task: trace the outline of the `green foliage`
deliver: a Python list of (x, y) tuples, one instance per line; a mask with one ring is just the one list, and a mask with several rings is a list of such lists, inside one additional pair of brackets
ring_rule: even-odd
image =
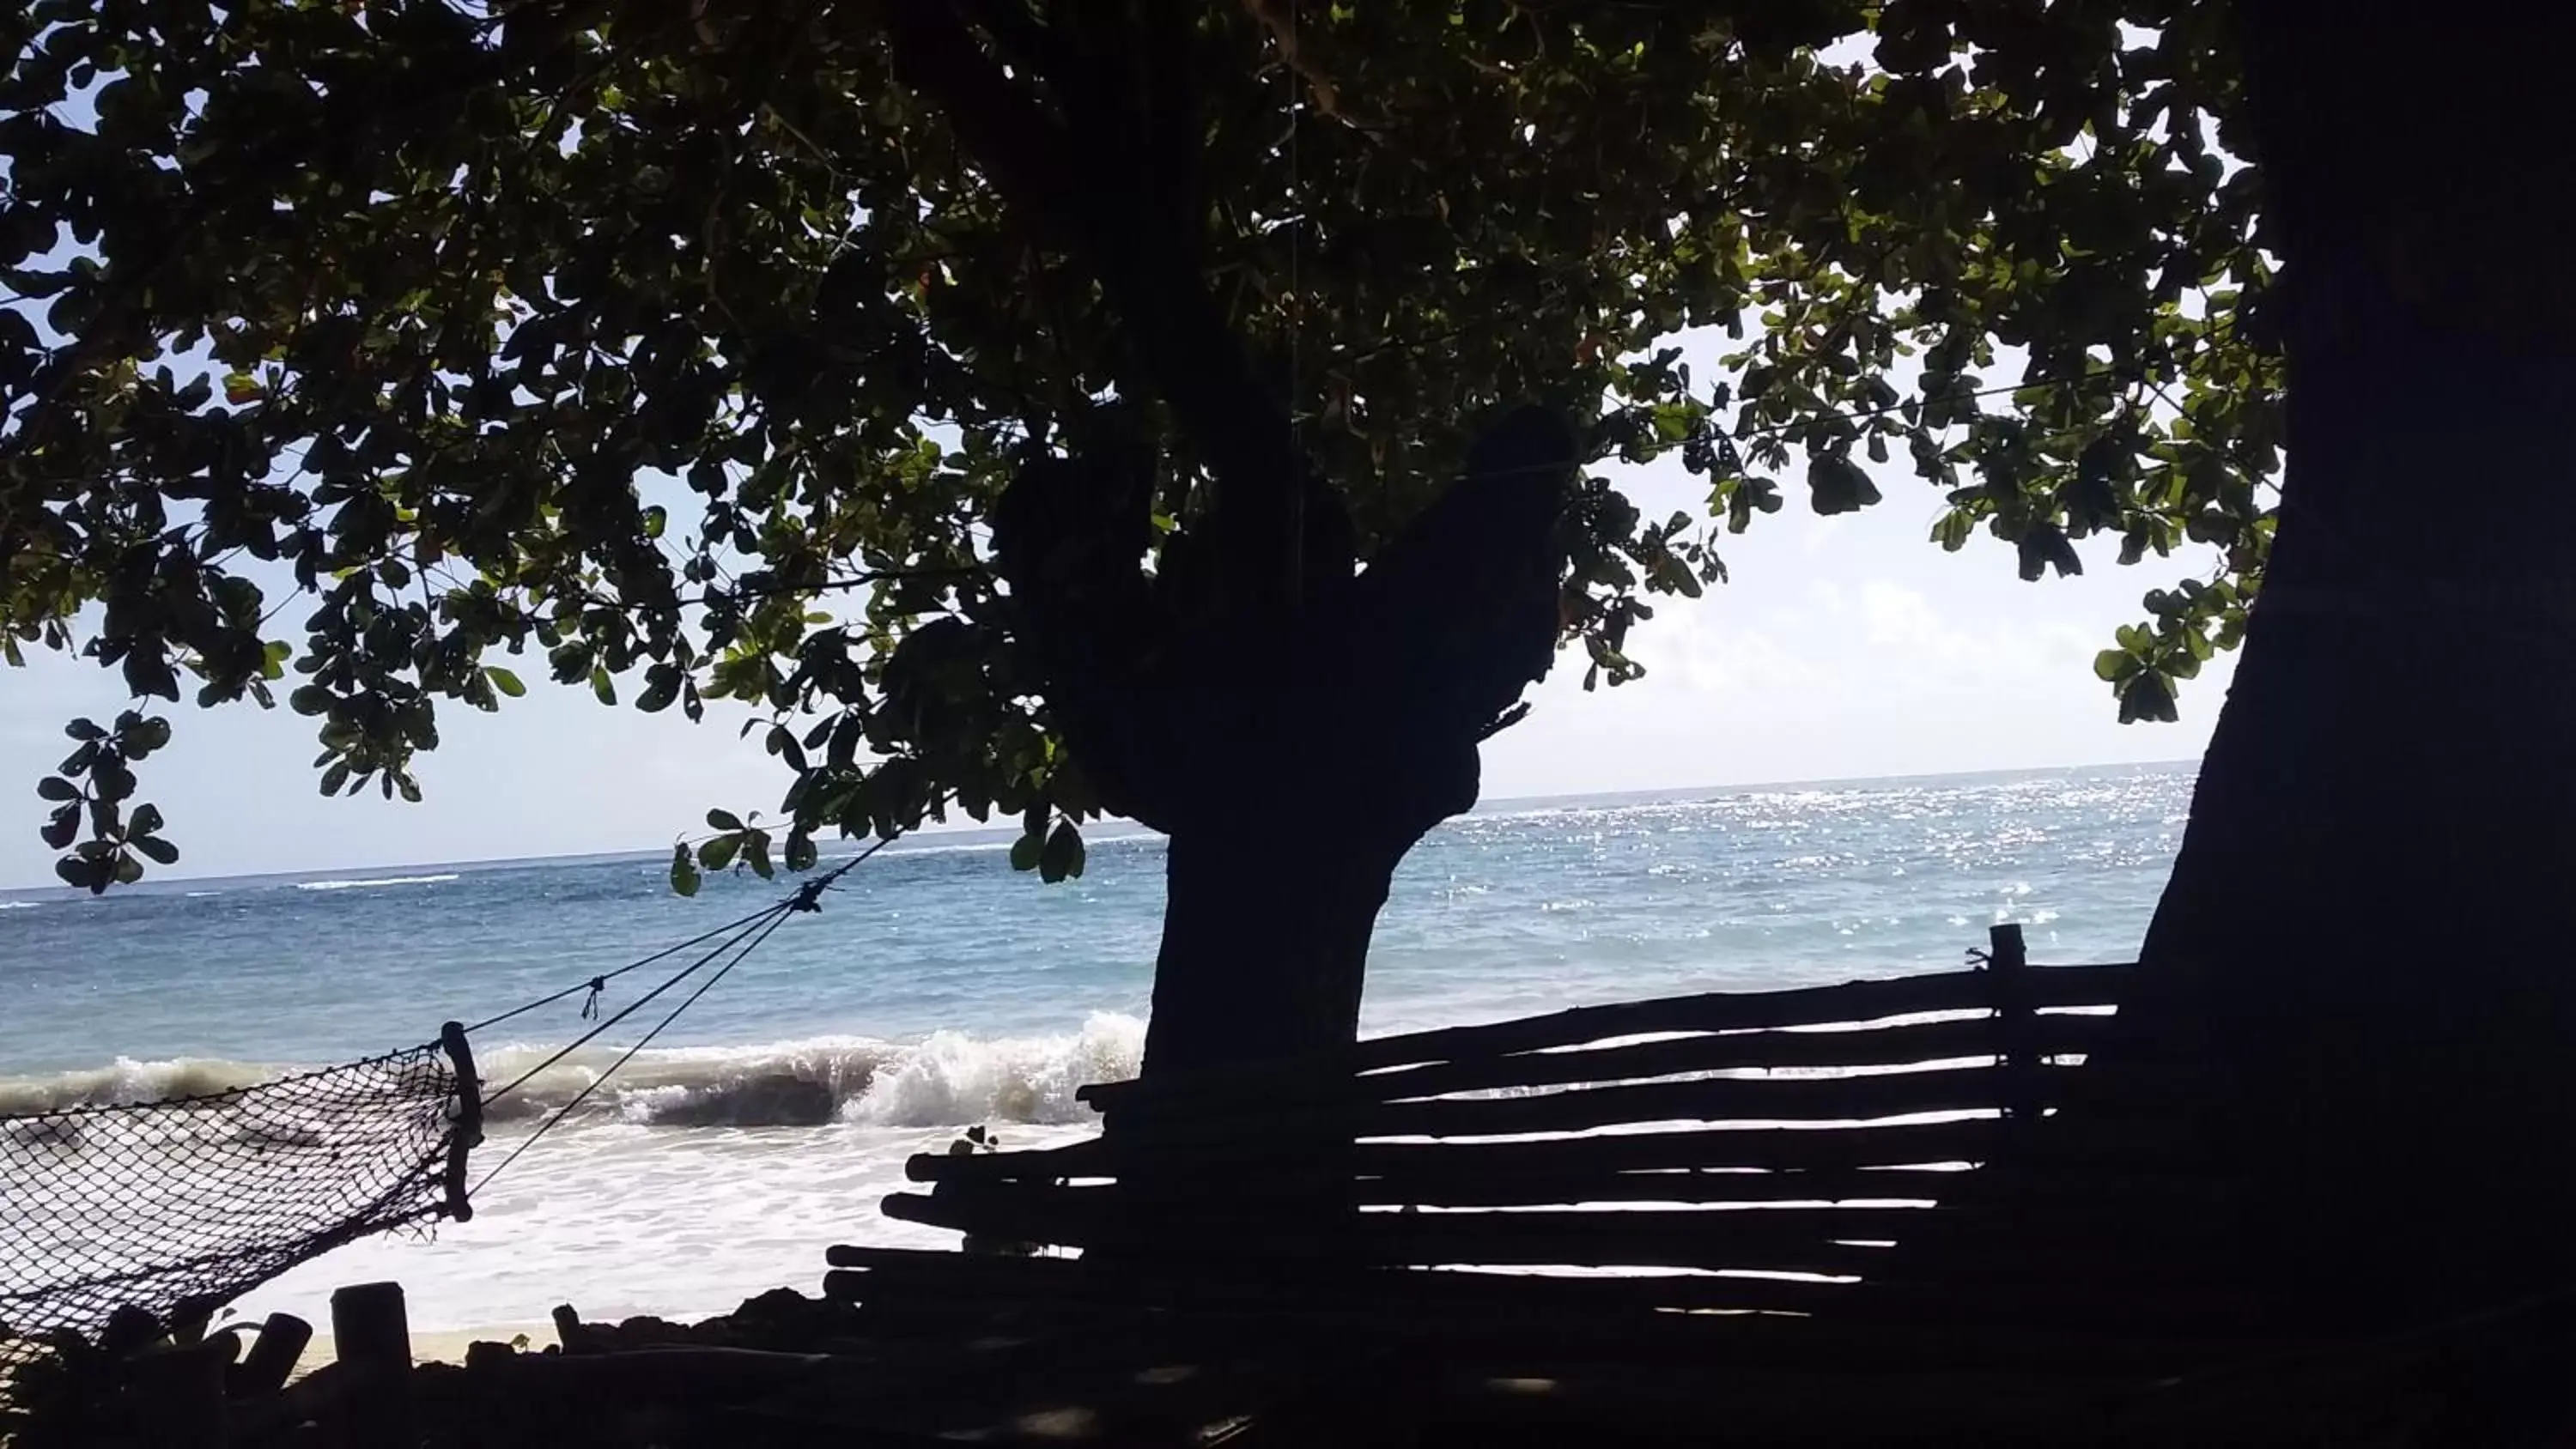
[[(811, 862), (819, 831), (886, 835), (951, 812), (1029, 822), (1012, 864), (1052, 880), (1081, 873), (1080, 823), (1098, 808), (1019, 665), (979, 544), (985, 511), (1030, 444), (1049, 444), (1126, 374), (1129, 327), (1029, 208), (997, 195), (938, 110), (896, 80), (874, 6), (342, 3), (42, 0), (2, 21), (0, 259), (0, 649), (77, 650), (119, 671), (138, 700), (275, 703), (316, 720), (323, 791), (415, 796), (412, 755), (435, 746), (441, 702), (492, 710), (525, 690), (507, 655), (644, 709), (744, 705), (788, 776), (785, 863)], [(1741, 7), (1456, 3), (1305, 8), (1292, 75), (1253, 5), (1159, 8), (1200, 90), (1186, 215), (1222, 319), (1289, 396), (1303, 446), (1373, 547), (1425, 505), (1497, 403), (1534, 396), (1602, 410), (1598, 455), (1639, 462), (1674, 450), (1709, 483), (1711, 519), (1654, 522), (1597, 480), (1575, 501), (1564, 615), (1598, 680), (1636, 677), (1625, 640), (1654, 593), (1693, 595), (1725, 574), (1709, 533), (1779, 510), (1793, 456), (1823, 513), (1878, 501), (1854, 457), (1904, 457), (1949, 500), (1933, 537), (1955, 550), (1979, 529), (2012, 546), (2024, 576), (2076, 568), (2075, 542), (2110, 535), (2127, 563), (2198, 541), (2225, 551), (2225, 574), (2164, 596), (2116, 687), (2123, 718), (2171, 717), (2173, 683), (2239, 634), (2271, 537), (2262, 484), (2279, 464), (2278, 368), (2261, 343), (2255, 173), (2228, 170), (2238, 86), (2215, 0), (1988, 8), (1925, 0)], [(65, 878), (98, 890), (167, 860), (128, 770), (167, 734), (135, 710), (40, 787)], [(1147, 407), (1169, 461), (1152, 546), (1166, 556), (1198, 533), (1213, 489), (1199, 442)], [(713, 868), (774, 869), (769, 830), (714, 821), (718, 836), (674, 853), (675, 890)], [(1670, 336), (1720, 326), (1739, 339), (1724, 379), (1693, 379)], [(1045, 48), (1066, 12), (972, 0), (988, 23)]]

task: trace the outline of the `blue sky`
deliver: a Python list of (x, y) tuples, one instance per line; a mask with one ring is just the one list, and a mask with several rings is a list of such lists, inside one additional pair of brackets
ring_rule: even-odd
[[(2010, 548), (1982, 537), (1955, 555), (1926, 541), (1940, 502), (1935, 490), (1893, 468), (1881, 468), (1884, 503), (1859, 515), (1817, 518), (1790, 486), (1791, 506), (1723, 544), (1734, 580), (1695, 602), (1666, 599), (1630, 642), (1651, 673), (1638, 683), (1585, 695), (1577, 653), (1535, 691), (1533, 715), (1486, 745), (1486, 798), (2187, 758), (2203, 749), (2233, 663), (2225, 656), (2185, 690), (2180, 724), (2123, 726), (2089, 663), (2117, 626), (2138, 619), (2140, 595), (2208, 562), (2181, 558), (2118, 568), (2107, 540), (2094, 540), (2083, 577), (2020, 582)], [(665, 845), (714, 806), (772, 809), (785, 780), (779, 766), (716, 714), (694, 728), (676, 710), (653, 716), (599, 706), (584, 689), (555, 688), (530, 675), (531, 692), (494, 715), (454, 706), (442, 712), (442, 749), (419, 764), (424, 804), (318, 796), (311, 722), (281, 709), (174, 710), (175, 742), (142, 766), (144, 797), (160, 804), (184, 853), (176, 874), (231, 874), (645, 848)], [(69, 749), (60, 725), (74, 714), (110, 715), (125, 703), (115, 676), (79, 660), (40, 655), (23, 671), (0, 670), (0, 803), (0, 889), (51, 882), (34, 782)], [(1612, 473), (1651, 516), (1704, 505), (1704, 492), (1672, 459)]]

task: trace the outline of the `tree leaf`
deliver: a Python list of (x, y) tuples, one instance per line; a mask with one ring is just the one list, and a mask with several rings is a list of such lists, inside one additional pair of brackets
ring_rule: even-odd
[(699, 892), (702, 878), (688, 846), (683, 844), (675, 847), (668, 874), (670, 888), (677, 894), (684, 897), (693, 897)]
[(129, 841), (130, 846), (160, 865), (167, 866), (176, 864), (179, 858), (178, 848), (167, 840), (152, 836), (133, 837)]
[(1085, 847), (1079, 828), (1069, 818), (1059, 821), (1047, 837), (1040, 853), (1039, 868), (1042, 881), (1053, 883), (1082, 875), (1085, 862)]
[(81, 792), (72, 781), (56, 776), (46, 776), (39, 779), (37, 789), (39, 797), (48, 801), (65, 802), (79, 800)]
[(1853, 512), (1881, 501), (1881, 494), (1864, 469), (1844, 455), (1825, 453), (1811, 459), (1808, 477), (1814, 511), (1820, 515), (1831, 516)]
[(710, 828), (721, 831), (740, 832), (745, 829), (744, 822), (732, 812), (719, 808), (710, 808), (706, 815), (706, 822)]
[(502, 666), (491, 665), (483, 667), (485, 676), (499, 693), (510, 698), (520, 698), (526, 694), (526, 686), (514, 672)]
[(741, 837), (737, 835), (721, 835), (699, 843), (697, 854), (699, 864), (708, 871), (723, 871), (731, 866), (741, 846)]

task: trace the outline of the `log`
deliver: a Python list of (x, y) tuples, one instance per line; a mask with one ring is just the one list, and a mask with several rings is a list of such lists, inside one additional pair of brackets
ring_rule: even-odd
[[(1355, 1090), (1371, 1100), (1387, 1101), (1484, 1090), (1627, 1081), (1719, 1070), (1863, 1068), (1998, 1057), (2002, 1044), (1995, 1018), (1977, 1017), (1835, 1030), (1768, 1030), (1709, 1034), (1617, 1046), (1533, 1052), (1364, 1073), (1354, 1079)], [(2135, 1028), (2118, 1017), (2059, 1014), (2034, 1018), (2042, 1050), (2051, 1055), (2097, 1052), (2108, 1043), (2135, 1035)]]
[(338, 1403), (342, 1442), (350, 1449), (414, 1449), (418, 1441), (411, 1390), (412, 1359), (405, 1299), (400, 1283), (381, 1282), (341, 1287), (333, 1293), (330, 1304), (336, 1358), (348, 1371), (348, 1384)]
[(171, 1449), (222, 1449), (228, 1440), (224, 1385), (229, 1359), (222, 1344), (202, 1342), (184, 1346), (156, 1346), (132, 1360), (132, 1399), (138, 1443)]
[(1695, 1275), (1558, 1276), (1394, 1269), (1268, 1281), (1202, 1270), (1183, 1277), (1158, 1276), (1145, 1264), (1102, 1265), (1066, 1258), (1000, 1259), (929, 1250), (836, 1246), (827, 1251), (826, 1295), (842, 1302), (936, 1306), (971, 1315), (1005, 1306), (1057, 1305), (1069, 1311), (1149, 1310), (1186, 1313), (1189, 1322), (1239, 1313), (1258, 1323), (1278, 1323), (1300, 1314), (1362, 1333), (1430, 1333), (1445, 1343), (1497, 1339), (1521, 1348), (1553, 1341), (1569, 1347), (1590, 1344), (1629, 1361), (1657, 1347), (1700, 1361), (1934, 1364), (2000, 1357), (2011, 1363), (2089, 1365), (2151, 1363), (2162, 1367), (2216, 1357), (2232, 1347), (2221, 1335), (2077, 1335), (1972, 1317), (1973, 1304), (1948, 1287), (1869, 1282), (1858, 1285)]
[[(1535, 1212), (1359, 1213), (1340, 1216), (1329, 1226), (1330, 1250), (1357, 1264), (1433, 1266), (1447, 1264), (1696, 1267), (1835, 1274), (1867, 1270), (1885, 1249), (1845, 1246), (1846, 1240), (1887, 1240), (1925, 1230), (1942, 1210), (1912, 1208), (1767, 1207), (1743, 1209), (1585, 1210)], [(1114, 1198), (949, 1201), (898, 1193), (881, 1205), (888, 1217), (995, 1237), (1089, 1249), (1117, 1243), (1127, 1226)], [(1146, 1226), (1150, 1251), (1160, 1259), (1248, 1265), (1284, 1261), (1319, 1234), (1311, 1220), (1246, 1203), (1235, 1213), (1166, 1217)]]
[(309, 1322), (291, 1314), (273, 1313), (261, 1323), (246, 1357), (230, 1372), (227, 1392), (234, 1399), (259, 1398), (278, 1392), (285, 1386), (310, 1342), (313, 1331)]
[(1860, 1122), (1919, 1114), (1996, 1110), (2006, 1084), (1996, 1068), (1980, 1066), (1861, 1076), (1724, 1078), (1572, 1089), (1539, 1095), (1394, 1103), (1368, 1113), (1361, 1130), (1372, 1136), (1469, 1137), (1586, 1130), (1632, 1123), (1672, 1121), (1733, 1122)]
[[(1971, 1172), (1928, 1168), (1857, 1168), (1806, 1172), (1683, 1169), (1421, 1182), (1411, 1179), (1353, 1178), (1342, 1206), (1499, 1207), (1634, 1202), (1694, 1204), (1873, 1201), (1933, 1201), (1961, 1191)], [(1177, 1211), (1224, 1210), (1244, 1199), (1233, 1180), (1213, 1177), (1158, 1190), (1156, 1201)], [(1076, 1199), (1109, 1197), (1119, 1191), (1115, 1182), (1072, 1185), (1036, 1180), (997, 1180), (973, 1185), (976, 1192), (1054, 1194)], [(2141, 1180), (2140, 1187), (2153, 1191), (2153, 1182)]]
[[(1358, 1175), (1391, 1178), (1413, 1175), (1451, 1182), (1505, 1176), (1691, 1168), (1839, 1169), (1986, 1161), (2000, 1140), (2000, 1118), (1920, 1124), (1802, 1127), (1726, 1127), (1613, 1134), (1541, 1141), (1359, 1142), (1351, 1150), (1351, 1169)], [(924, 1154), (909, 1159), (906, 1174), (914, 1181), (1054, 1180), (1065, 1177), (1117, 1177), (1121, 1158), (1114, 1145), (1094, 1142), (1037, 1152), (960, 1155)], [(1257, 1136), (1240, 1140), (1191, 1144), (1183, 1154), (1188, 1162), (1215, 1172), (1263, 1155), (1266, 1146)]]
[(1029, 1178), (1044, 1180), (1072, 1177), (1104, 1177), (1114, 1175), (1105, 1141), (1097, 1138), (1058, 1147), (993, 1153), (952, 1153), (918, 1154), (907, 1160), (906, 1174), (911, 1181), (937, 1181)]
[[(1234, 1310), (1272, 1314), (1294, 1308), (1349, 1316), (1374, 1326), (1386, 1326), (1397, 1316), (1422, 1313), (1521, 1312), (1539, 1318), (1571, 1312), (1613, 1312), (1630, 1321), (1654, 1312), (1808, 1312), (1851, 1297), (1855, 1284), (1777, 1277), (1654, 1274), (1572, 1277), (1506, 1272), (1380, 1268), (1264, 1275), (1256, 1265), (1121, 1262), (1115, 1267), (1067, 1258), (1001, 1259), (915, 1250), (840, 1249), (837, 1261), (857, 1264), (863, 1252), (921, 1252), (917, 1261), (877, 1259), (826, 1272), (825, 1294), (839, 1302), (910, 1308), (948, 1307), (971, 1317), (995, 1308), (1043, 1304), (1201, 1313)], [(1050, 1271), (1020, 1271), (1040, 1264)]]
[(579, 1354), (512, 1354), (487, 1361), (472, 1370), (504, 1390), (572, 1394), (603, 1404), (628, 1404), (671, 1400), (721, 1402), (772, 1391), (805, 1379), (835, 1363), (832, 1354), (786, 1353), (733, 1347), (673, 1345)]
[[(1713, 1032), (1855, 1024), (1916, 1013), (1990, 1010), (1991, 986), (1980, 971), (1958, 971), (1767, 992), (1725, 992), (1578, 1008), (1534, 1017), (1363, 1040), (1355, 1047), (1354, 1064), (1361, 1071), (1579, 1046), (1619, 1037), (1667, 1032)], [(2131, 966), (2032, 968), (2028, 1001), (2034, 1009), (2117, 1005), (2135, 969)], [(1198, 1073), (1155, 1085), (1152, 1095), (1186, 1097), (1213, 1090), (1237, 1097), (1256, 1084), (1295, 1077), (1275, 1067), (1256, 1066), (1219, 1072)], [(1127, 1082), (1085, 1086), (1076, 1096), (1106, 1111), (1147, 1095), (1141, 1083)]]
[[(1993, 1063), (1838, 1076), (1734, 1076), (1640, 1083), (1605, 1083), (1523, 1095), (1327, 1105), (1292, 1099), (1139, 1116), (1122, 1108), (1112, 1121), (1112, 1154), (1123, 1165), (1139, 1162), (1143, 1153), (1192, 1155), (1292, 1131), (1311, 1139), (1315, 1124), (1329, 1116), (1359, 1138), (1414, 1136), (1458, 1138), (1583, 1131), (1610, 1126), (1673, 1121), (1737, 1124), (1784, 1122), (1854, 1123), (1940, 1113), (2000, 1112), (2028, 1123), (2083, 1096), (2090, 1117), (2143, 1108), (2159, 1115), (2218, 1099), (2217, 1079), (2193, 1068), (2123, 1063), (2117, 1067), (2055, 1066), (2035, 1059), (2010, 1069)], [(2120, 1092), (2087, 1075), (2097, 1071), (2118, 1074)]]

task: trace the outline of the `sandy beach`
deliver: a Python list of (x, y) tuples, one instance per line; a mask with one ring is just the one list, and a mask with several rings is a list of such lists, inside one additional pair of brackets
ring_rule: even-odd
[[(471, 1344), (486, 1341), (507, 1343), (524, 1335), (527, 1349), (535, 1351), (557, 1343), (557, 1335), (551, 1324), (523, 1324), (460, 1330), (414, 1331), (411, 1336), (414, 1363), (462, 1363)], [(299, 1377), (337, 1359), (332, 1335), (317, 1331), (296, 1368)]]

